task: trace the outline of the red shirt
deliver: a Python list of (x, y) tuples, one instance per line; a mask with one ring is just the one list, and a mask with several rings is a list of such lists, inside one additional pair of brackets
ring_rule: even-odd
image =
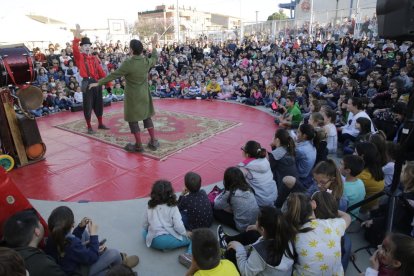
[[(106, 76), (105, 72), (103, 71), (100, 60), (94, 55), (88, 55), (84, 53), (80, 53), (79, 47), (79, 43), (80, 39), (76, 38), (74, 38), (73, 43), (73, 54), (76, 64), (79, 69), (80, 75), (83, 78), (90, 77), (96, 80), (98, 80)], [(87, 71), (85, 64), (89, 65)], [(88, 72), (89, 69), (89, 75)]]

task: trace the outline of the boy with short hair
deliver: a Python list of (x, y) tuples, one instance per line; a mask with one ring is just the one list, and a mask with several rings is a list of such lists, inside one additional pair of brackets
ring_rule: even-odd
[(201, 189), (201, 177), (196, 173), (192, 172), (188, 172), (185, 176), (184, 180), (185, 184), (185, 188), (178, 200), (178, 207), (182, 216), (182, 219), (185, 227), (188, 231), (192, 231), (193, 229), (205, 227), (210, 227), (213, 221), (213, 214), (211, 204), (205, 191)]
[[(362, 180), (356, 177), (356, 176), (360, 174), (364, 168), (364, 161), (361, 156), (353, 155), (345, 155), (341, 163), (341, 175), (345, 176), (344, 189), (344, 193), (348, 200), (348, 206), (351, 206), (361, 201), (365, 198), (366, 193), (364, 184)], [(355, 220), (355, 216), (358, 216), (360, 208), (358, 208), (351, 211), (352, 215), (352, 220)]]
[(56, 276), (64, 276), (65, 274), (60, 267), (54, 260), (53, 258), (46, 254), (37, 247), (44, 237), (44, 229), (35, 212), (31, 210), (26, 210), (17, 213), (12, 216), (5, 222), (4, 227), (3, 239), (6, 246), (12, 248), (19, 253), (24, 260), (27, 270), (31, 276), (41, 276), (45, 275)]
[(278, 118), (278, 117), (275, 119), (275, 123), (282, 127), (287, 128), (298, 128), (300, 123), (302, 120), (302, 114), (300, 110), (295, 101), (295, 95), (289, 94), (286, 98), (286, 105), (285, 107), (281, 106), (284, 110), (284, 114), (282, 118)]
[(240, 274), (234, 264), (230, 261), (225, 259), (221, 259), (221, 254), (219, 246), (217, 239), (214, 234), (211, 230), (205, 228), (201, 228), (194, 231), (192, 237), (192, 260), (191, 265), (189, 269), (186, 274), (187, 275), (201, 276), (202, 275), (216, 275), (235, 276)]

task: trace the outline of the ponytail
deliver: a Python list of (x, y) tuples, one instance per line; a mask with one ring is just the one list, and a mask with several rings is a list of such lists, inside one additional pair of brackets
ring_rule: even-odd
[(248, 141), (244, 147), (244, 152), (249, 155), (249, 157), (257, 159), (261, 158), (265, 158), (267, 153), (266, 149), (262, 148), (260, 144), (258, 142), (254, 141), (250, 140), (252, 141)]
[(289, 135), (288, 141), (287, 150), (290, 155), (294, 157), (296, 153), (296, 145), (294, 139), (290, 136)]
[(326, 161), (322, 161), (317, 164), (313, 170), (313, 174), (317, 174), (324, 175), (328, 176), (330, 178), (334, 178), (334, 181), (332, 181), (330, 186), (330, 190), (332, 190), (332, 194), (337, 201), (338, 201), (342, 198), (344, 190), (341, 173), (336, 164), (332, 159), (327, 159)]
[(312, 208), (311, 204), (310, 199), (307, 195), (300, 193), (291, 193), (288, 197), (286, 201), (287, 209), (285, 216), (288, 224), (292, 226), (292, 230), (295, 236), (299, 233), (303, 233), (311, 231), (313, 229), (309, 227), (302, 230), (302, 226), (306, 223), (310, 221), (310, 217), (312, 214)]
[(295, 156), (295, 151), (296, 147), (295, 142), (291, 136), (290, 136), (289, 132), (285, 129), (280, 128), (280, 129), (277, 130), (275, 134), (275, 138), (279, 139), (280, 143), (281, 146), (285, 147), (289, 155), (294, 156)]
[(59, 255), (63, 257), (64, 253), (64, 250), (66, 241), (66, 237), (65, 237), (67, 233), (64, 230), (62, 226), (63, 225), (55, 225), (52, 230), (50, 228), (51, 236), (57, 247), (57, 252), (58, 250)]
[(266, 206), (262, 208), (259, 214), (257, 219), (258, 225), (264, 229), (266, 234), (264, 238), (267, 240), (268, 244), (267, 249), (268, 255), (268, 259), (264, 261), (268, 263), (277, 266), (281, 261), (284, 254), (293, 259), (295, 258), (294, 254), (290, 248), (290, 244), (294, 242), (295, 232), (292, 228), (287, 222), (281, 211), (273, 207)]
[(71, 209), (65, 206), (61, 206), (54, 209), (48, 219), (48, 226), (51, 236), (53, 240), (56, 245), (59, 255), (63, 256), (67, 242), (66, 236), (70, 231), (74, 223), (74, 217), (73, 213)]
[(265, 158), (267, 153), (265, 148), (259, 148), (258, 151), (258, 158)]

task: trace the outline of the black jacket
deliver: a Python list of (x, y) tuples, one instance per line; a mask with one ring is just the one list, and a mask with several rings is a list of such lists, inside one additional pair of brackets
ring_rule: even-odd
[[(406, 192), (408, 193), (403, 193), (398, 196), (396, 201), (394, 213), (393, 228), (393, 232), (400, 233), (407, 235), (410, 235), (412, 230), (412, 223), (414, 216), (414, 208), (412, 205), (414, 201), (414, 192)], [(367, 241), (376, 246), (381, 243), (384, 238), (386, 234), (387, 229), (387, 221), (389, 208), (389, 204), (381, 204), (378, 209), (371, 211), (371, 217), (373, 221), (373, 225), (366, 229), (365, 233), (365, 237)]]
[(278, 197), (275, 203), (276, 208), (281, 208), (284, 202), (291, 191), (283, 184), (282, 179), (286, 176), (292, 176), (296, 178), (298, 177), (297, 173), (297, 169), (295, 161), (295, 158), (287, 153), (280, 159), (276, 160), (272, 153), (268, 153), (269, 161), (273, 175), (273, 178), (276, 182), (278, 189)]
[(26, 268), (30, 274), (30, 276), (64, 276), (66, 275), (60, 267), (53, 259), (53, 258), (47, 255), (41, 250), (37, 248), (31, 247), (19, 247), (17, 248), (12, 248), (16, 251), (21, 255), (25, 262)]

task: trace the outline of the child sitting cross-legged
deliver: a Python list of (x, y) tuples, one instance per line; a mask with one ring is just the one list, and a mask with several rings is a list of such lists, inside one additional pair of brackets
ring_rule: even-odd
[(192, 172), (188, 172), (184, 178), (185, 184), (185, 188), (178, 200), (178, 207), (180, 211), (185, 228), (189, 231), (198, 228), (206, 227), (210, 227), (212, 223), (213, 219), (213, 214), (211, 204), (205, 191), (201, 189), (201, 177), (196, 173)]
[(213, 214), (216, 220), (231, 227), (236, 230), (243, 232), (249, 225), (253, 224), (256, 220), (259, 209), (255, 196), (252, 189), (246, 181), (242, 171), (236, 167), (230, 167), (225, 170), (223, 182), (224, 190), (215, 198)]
[(193, 276), (210, 275), (218, 275), (235, 276), (240, 275), (233, 263), (228, 260), (221, 259), (221, 254), (219, 246), (217, 239), (214, 234), (211, 230), (204, 228), (194, 230), (192, 237), (194, 241), (192, 245), (192, 259), (191, 266), (189, 263), (185, 263), (180, 259), (181, 263), (187, 266), (190, 265), (190, 267), (185, 276), (195, 275)]
[(147, 209), (144, 213), (143, 237), (147, 246), (159, 250), (166, 250), (189, 246), (187, 253), (191, 253), (191, 242), (187, 235), (187, 233), (183, 223), (181, 215), (177, 206), (177, 201), (171, 183), (166, 180), (158, 180), (153, 185)]

